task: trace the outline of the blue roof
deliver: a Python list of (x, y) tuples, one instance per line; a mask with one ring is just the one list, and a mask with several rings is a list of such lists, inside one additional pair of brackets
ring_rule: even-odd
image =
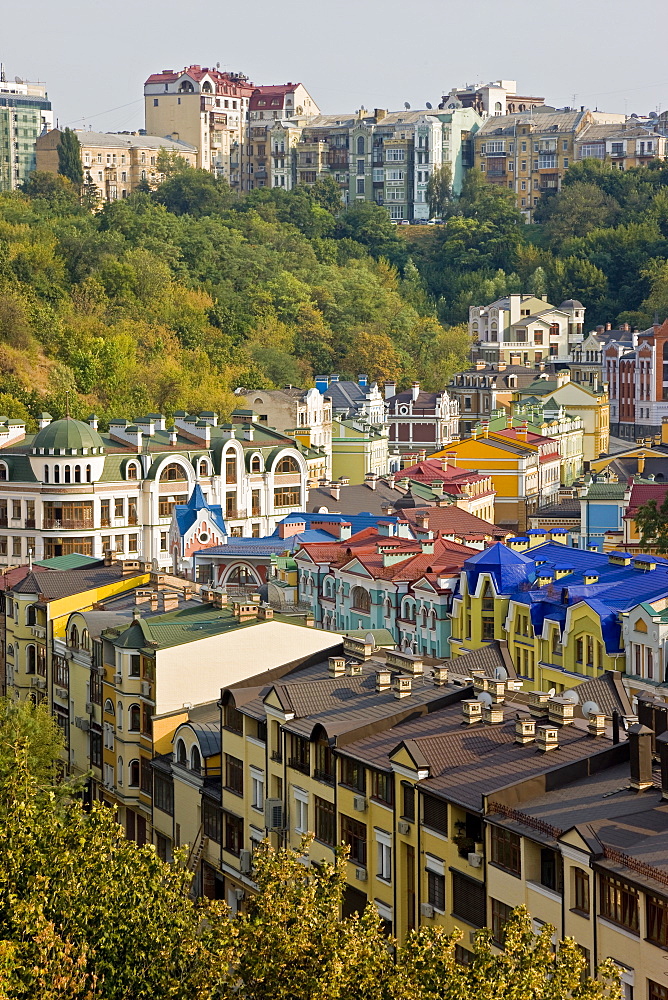
[[(467, 577), (469, 593), (475, 591), (481, 573), (490, 574), (494, 581), (497, 593), (511, 594), (521, 586), (527, 587), (535, 580), (536, 572), (534, 559), (523, 553), (516, 552), (501, 543), (496, 543), (464, 561), (464, 567)], [(538, 552), (538, 547), (533, 552)]]
[(195, 485), (187, 504), (174, 506), (174, 511), (180, 535), (183, 536), (197, 520), (199, 513), (205, 510), (224, 536), (228, 534), (221, 505), (208, 505), (199, 484)]

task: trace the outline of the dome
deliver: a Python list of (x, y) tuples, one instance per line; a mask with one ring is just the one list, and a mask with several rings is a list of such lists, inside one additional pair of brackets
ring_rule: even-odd
[(572, 299), (568, 299), (561, 303), (559, 307), (561, 309), (583, 309), (584, 307), (580, 301)]
[(52, 450), (57, 454), (62, 451), (67, 454), (104, 453), (104, 443), (99, 433), (88, 424), (69, 417), (54, 421), (39, 430), (32, 443), (33, 454), (40, 452), (47, 454)]

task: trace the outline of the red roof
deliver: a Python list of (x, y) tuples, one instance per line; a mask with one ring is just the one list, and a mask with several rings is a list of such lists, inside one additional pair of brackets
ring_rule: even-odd
[(226, 72), (222, 72), (216, 68), (202, 67), (198, 63), (177, 71), (171, 70), (153, 74), (145, 81), (145, 85), (156, 83), (167, 83), (174, 82), (185, 74), (194, 80), (199, 81), (208, 76), (216, 82), (217, 87), (235, 88), (250, 94), (255, 88), (252, 83), (237, 76)]
[(427, 484), (436, 481), (441, 481), (448, 486), (448, 492), (460, 492), (462, 487), (469, 483), (490, 480), (491, 476), (481, 474), (457, 467), (443, 462), (439, 459), (426, 459), (413, 466), (405, 468), (394, 474), (395, 482), (404, 477)]
[(428, 577), (433, 584), (439, 576), (451, 576), (459, 573), (465, 561), (477, 552), (477, 550), (437, 537), (433, 542), (434, 552), (421, 552), (420, 542), (412, 543), (413, 550), (418, 549), (415, 554), (388, 566), (383, 566), (383, 553), (376, 551), (355, 553), (351, 558), (356, 558), (370, 573), (375, 578), (413, 583), (423, 577)]
[(508, 530), (486, 521), (454, 505), (445, 507), (406, 508), (401, 510), (399, 517), (404, 521), (416, 526), (418, 517), (428, 517), (428, 528), (443, 535), (453, 534), (459, 537), (472, 536), (482, 536), (490, 538), (504, 538), (513, 533)]
[(660, 507), (668, 491), (668, 483), (658, 484), (638, 484), (634, 483), (632, 486), (630, 500), (624, 516), (626, 518), (633, 518), (641, 506), (645, 505), (648, 501), (654, 499)]
[(9, 568), (0, 575), (0, 591), (10, 590), (18, 583), (26, 577), (30, 571), (28, 565), (24, 565), (17, 567)]

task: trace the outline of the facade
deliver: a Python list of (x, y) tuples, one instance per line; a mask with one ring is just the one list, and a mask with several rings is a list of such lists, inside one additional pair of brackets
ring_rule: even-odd
[[(404, 460), (403, 468), (392, 477), (394, 482), (406, 486), (415, 497), (421, 487), (428, 487), (435, 496), (439, 495), (458, 507), (490, 523), (494, 518), (495, 489), (491, 476), (470, 471), (449, 462), (447, 458), (435, 459), (421, 459), (416, 465), (410, 465), (411, 457), (407, 456)], [(411, 510), (405, 499), (396, 501), (395, 506), (405, 512)]]
[[(246, 190), (268, 186), (284, 187), (285, 185), (271, 183), (274, 178), (285, 177), (285, 138), (278, 139), (272, 128), (280, 122), (281, 130), (304, 125), (309, 120), (319, 115), (319, 108), (303, 84), (290, 82), (284, 85), (260, 86), (254, 89), (249, 102), (249, 117), (243, 166), (244, 179), (242, 187)], [(291, 155), (288, 148), (288, 160)]]
[(289, 386), (281, 390), (236, 389), (235, 394), (245, 399), (245, 403), (259, 418), (260, 422), (281, 432), (289, 434), (314, 453), (308, 457), (310, 479), (330, 478), (332, 474), (332, 400), (314, 388), (304, 390)]
[(566, 412), (576, 417), (581, 417), (584, 427), (584, 462), (594, 462), (600, 455), (608, 452), (610, 440), (610, 409), (607, 383), (595, 383), (589, 384), (572, 382), (569, 371), (559, 371), (554, 377), (542, 372), (535, 382), (518, 390), (515, 398), (523, 403), (550, 402), (563, 406)]
[(125, 420), (111, 420), (108, 435), (98, 433), (96, 416), (87, 423), (69, 418), (55, 421), (43, 413), (38, 434), (25, 436), (25, 425), (11, 420), (4, 428), (5, 446), (0, 448), (0, 565), (11, 567), (26, 561), (30, 555), (36, 560), (75, 553), (101, 558), (110, 551), (123, 558), (170, 564), (169, 532), (174, 505), (185, 503), (198, 482), (207, 501), (221, 506), (229, 534), (271, 534), (277, 522), (292, 510), (304, 510), (308, 467), (301, 449), (292, 439), (238, 416), (236, 422), (220, 426), (215, 413), (192, 415), (176, 413), (174, 426), (168, 429), (163, 415), (148, 415), (130, 424)]
[(611, 341), (602, 350), (603, 376), (609, 388), (612, 433), (619, 437), (634, 440), (660, 433), (663, 419), (668, 415), (668, 319), (662, 325), (656, 324), (648, 330), (634, 335), (634, 344)]
[(622, 548), (624, 548), (623, 537), (625, 523), (624, 517), (629, 501), (629, 490), (626, 483), (610, 481), (603, 475), (585, 477), (585, 485), (578, 489), (580, 512), (579, 535), (579, 547), (600, 552), (608, 550), (607, 540), (614, 534)]
[(223, 72), (215, 68), (191, 65), (180, 71), (166, 70), (150, 75), (144, 84), (145, 126), (147, 134), (167, 137), (190, 144), (198, 151), (197, 167), (214, 172), (217, 176), (224, 177), (234, 186), (239, 187), (241, 175), (240, 151), (252, 93), (256, 89), (244, 74)]
[(388, 431), (383, 425), (373, 424), (360, 418), (347, 419), (337, 419), (333, 420), (332, 441), (332, 479), (348, 480), (351, 484), (363, 484), (367, 476), (384, 476), (389, 472), (390, 462)]
[(408, 391), (396, 393), (396, 384), (387, 382), (384, 387), (388, 421), (390, 448), (396, 448), (400, 453), (413, 452), (420, 447), (433, 452), (459, 437), (459, 411), (458, 402), (450, 396), (447, 390), (436, 392), (425, 392), (416, 381)]
[[(530, 434), (549, 437), (556, 441), (561, 459), (560, 478), (561, 485), (570, 486), (583, 472), (584, 427), (582, 418), (566, 414), (563, 407), (551, 401), (549, 403), (530, 406), (519, 403), (512, 403), (510, 414), (503, 410), (493, 410), (489, 419), (489, 430), (500, 434), (509, 429), (515, 429), (526, 424)], [(482, 424), (477, 429), (482, 431)]]
[(570, 360), (572, 349), (583, 340), (584, 306), (579, 301), (571, 299), (564, 301), (558, 308), (549, 304), (546, 296), (538, 297), (531, 294), (513, 293), (486, 306), (471, 306), (469, 310), (469, 332), (474, 343), (471, 355), (491, 366), (500, 364), (538, 366), (549, 360)]
[(542, 194), (556, 193), (560, 190), (565, 172), (577, 157), (577, 141), (586, 128), (596, 122), (594, 113), (583, 108), (579, 110), (566, 109), (561, 111), (546, 108), (529, 114), (519, 113), (490, 117), (474, 137), (474, 169), (481, 171), (489, 182), (503, 186), (515, 192), (517, 206), (527, 220), (531, 221)]
[(530, 97), (518, 95), (516, 81), (508, 80), (498, 80), (487, 84), (469, 84), (462, 88), (453, 88), (448, 95), (444, 95), (438, 108), (451, 109), (459, 107), (472, 108), (483, 118), (498, 117), (516, 113), (531, 112), (544, 106), (544, 97)]
[(386, 406), (384, 396), (376, 383), (370, 384), (366, 375), (360, 374), (357, 382), (340, 379), (338, 375), (316, 376), (316, 388), (331, 399), (333, 415), (344, 419), (359, 418), (371, 425), (386, 426)]
[(36, 168), (35, 144), (38, 137), (53, 126), (52, 106), (43, 83), (33, 83), (16, 78), (14, 82), (8, 82), (3, 71), (0, 75), (0, 192), (17, 190)]
[(475, 425), (481, 421), (489, 419), (492, 412), (501, 408), (509, 410), (515, 391), (535, 381), (537, 369), (523, 364), (508, 365), (504, 362), (489, 364), (483, 361), (477, 361), (475, 366), (453, 376), (448, 385), (448, 394), (458, 401), (460, 414), (460, 433), (462, 437), (468, 436)]
[(649, 165), (653, 160), (664, 160), (668, 155), (668, 138), (659, 131), (658, 125), (647, 125), (628, 119), (621, 123), (590, 124), (578, 134), (575, 144), (575, 159), (580, 160), (592, 158), (609, 162), (618, 169), (623, 170)]
[[(197, 148), (183, 141), (136, 133), (100, 133), (83, 130), (74, 130), (81, 145), (81, 159), (85, 182), (94, 184), (99, 200), (108, 202), (126, 198), (141, 184), (147, 183), (153, 190), (164, 178), (158, 167), (158, 156), (161, 151), (175, 152), (191, 166), (196, 166)], [(62, 130), (56, 128), (42, 134), (36, 141), (36, 169), (57, 175), (59, 167), (57, 150), (62, 138)]]

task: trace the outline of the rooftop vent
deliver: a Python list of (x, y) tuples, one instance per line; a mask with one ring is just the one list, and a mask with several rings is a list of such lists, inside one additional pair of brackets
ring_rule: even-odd
[(584, 576), (584, 581), (585, 585), (593, 584), (597, 583), (599, 578), (597, 573), (590, 571), (585, 571)]
[(536, 724), (535, 720), (525, 713), (517, 713), (515, 725), (515, 743), (522, 745), (530, 743), (535, 740), (536, 732)]
[(347, 665), (347, 672), (349, 676), (358, 676), (362, 674), (362, 664), (357, 661), (350, 661)]
[(410, 696), (412, 691), (412, 680), (411, 676), (399, 674), (400, 675), (395, 675), (393, 683), (394, 695), (396, 699), (401, 699)]
[(383, 692), (390, 689), (392, 680), (392, 672), (388, 669), (384, 668), (376, 670), (375, 676), (376, 684), (376, 692)]
[(483, 706), (481, 702), (476, 699), (467, 699), (462, 701), (462, 708), (464, 720), (467, 724), (473, 724), (482, 720), (482, 714)]
[(553, 697), (548, 700), (548, 716), (550, 723), (565, 725), (572, 723), (574, 719), (574, 712), (575, 704), (570, 700), (559, 697)]
[(529, 711), (533, 717), (538, 717), (545, 715), (550, 697), (549, 692), (535, 691), (531, 691), (529, 694)]
[(443, 665), (438, 665), (432, 668), (432, 675), (435, 686), (443, 686), (447, 685), (449, 677), (449, 671), (447, 666)]
[(558, 748), (558, 728), (551, 724), (544, 724), (536, 727), (536, 744), (538, 749), (543, 752), (547, 752)]
[(330, 676), (337, 677), (345, 674), (345, 659), (342, 657), (329, 657), (328, 662), (328, 672)]

